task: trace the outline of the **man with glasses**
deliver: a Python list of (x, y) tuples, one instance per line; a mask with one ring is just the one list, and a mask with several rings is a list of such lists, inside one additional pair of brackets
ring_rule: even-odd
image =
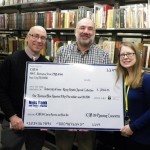
[(29, 61), (44, 62), (48, 61), (45, 57), (40, 54), (40, 51), (45, 47), (47, 35), (46, 31), (43, 27), (39, 26), (33, 26), (29, 31), (25, 40), (26, 45), (24, 51), (18, 51), (13, 54), (8, 56), (2, 65), (0, 71), (0, 106), (3, 111), (5, 113), (5, 117), (4, 121), (3, 119), (1, 136), (2, 150), (21, 150), (22, 147), (25, 142), (25, 144), (26, 150), (41, 150), (43, 146), (45, 138), (45, 131), (40, 131), (40, 129), (24, 129), (24, 124), (22, 118), (23, 94), (24, 96), (24, 84), (25, 78), (26, 62)]
[[(105, 64), (110, 63), (110, 61), (107, 53), (106, 53), (98, 46), (94, 43), (95, 35), (95, 26), (92, 20), (88, 18), (83, 18), (83, 19), (79, 21), (75, 30), (76, 42), (74, 42), (66, 46), (62, 46), (58, 51), (56, 58), (54, 62), (57, 63), (74, 63), (93, 64)], [(72, 150), (72, 146), (75, 139), (77, 140), (78, 144), (78, 150), (93, 150), (95, 145), (95, 140), (96, 132), (92, 131), (80, 130), (73, 130), (69, 131), (61, 130), (56, 130), (56, 135), (55, 133), (56, 141), (56, 145), (58, 150)], [(85, 106), (86, 108), (86, 103)]]

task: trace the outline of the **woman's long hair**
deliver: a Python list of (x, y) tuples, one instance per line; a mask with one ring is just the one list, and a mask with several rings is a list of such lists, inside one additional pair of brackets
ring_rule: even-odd
[[(131, 42), (125, 42), (124, 44), (123, 42), (119, 50), (119, 55), (120, 55), (120, 53), (122, 46), (126, 46), (131, 48), (135, 53), (136, 58), (136, 62), (132, 68), (133, 74), (132, 78), (129, 82), (128, 80), (128, 86), (129, 84), (132, 88), (136, 88), (141, 86), (142, 78), (142, 70), (141, 59), (140, 52), (135, 44)], [(116, 71), (117, 75), (116, 82), (117, 84), (117, 80), (118, 81), (121, 74), (122, 74), (124, 78), (128, 76), (128, 72), (126, 68), (122, 67), (120, 63), (120, 56), (118, 58), (117, 68)]]

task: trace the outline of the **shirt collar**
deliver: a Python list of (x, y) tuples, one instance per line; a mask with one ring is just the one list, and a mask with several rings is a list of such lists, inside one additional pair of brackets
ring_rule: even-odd
[(91, 46), (85, 51), (84, 52), (84, 53), (81, 52), (78, 46), (77, 41), (76, 43), (78, 52), (79, 52), (83, 54), (88, 54), (91, 47)]
[(36, 61), (40, 56), (40, 54), (38, 54), (34, 56), (32, 54), (28, 47), (26, 47), (25, 50), (26, 53), (29, 57), (30, 58), (34, 61)]
[(89, 49), (85, 51), (84, 52), (84, 53), (81, 52), (79, 48), (77, 47), (78, 52), (82, 53), (81, 54), (88, 54), (89, 50)]

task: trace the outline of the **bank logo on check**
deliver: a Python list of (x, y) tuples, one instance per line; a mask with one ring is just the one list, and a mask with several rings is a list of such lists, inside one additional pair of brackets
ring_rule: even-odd
[(29, 100), (28, 103), (28, 107), (31, 108), (39, 108), (37, 109), (42, 108), (47, 108), (47, 101), (37, 100)]

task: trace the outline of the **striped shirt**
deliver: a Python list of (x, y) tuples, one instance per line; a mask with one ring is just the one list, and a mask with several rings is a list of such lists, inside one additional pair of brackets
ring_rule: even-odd
[(79, 51), (81, 50), (79, 50), (76, 42), (73, 42), (73, 43), (66, 45), (68, 46), (63, 46), (59, 48), (58, 52), (54, 61), (54, 63), (74, 63), (91, 64), (106, 64), (110, 63), (110, 62), (109, 58), (108, 53), (105, 52), (105, 51), (95, 44), (92, 44), (89, 49), (90, 50), (87, 50), (84, 54)]

